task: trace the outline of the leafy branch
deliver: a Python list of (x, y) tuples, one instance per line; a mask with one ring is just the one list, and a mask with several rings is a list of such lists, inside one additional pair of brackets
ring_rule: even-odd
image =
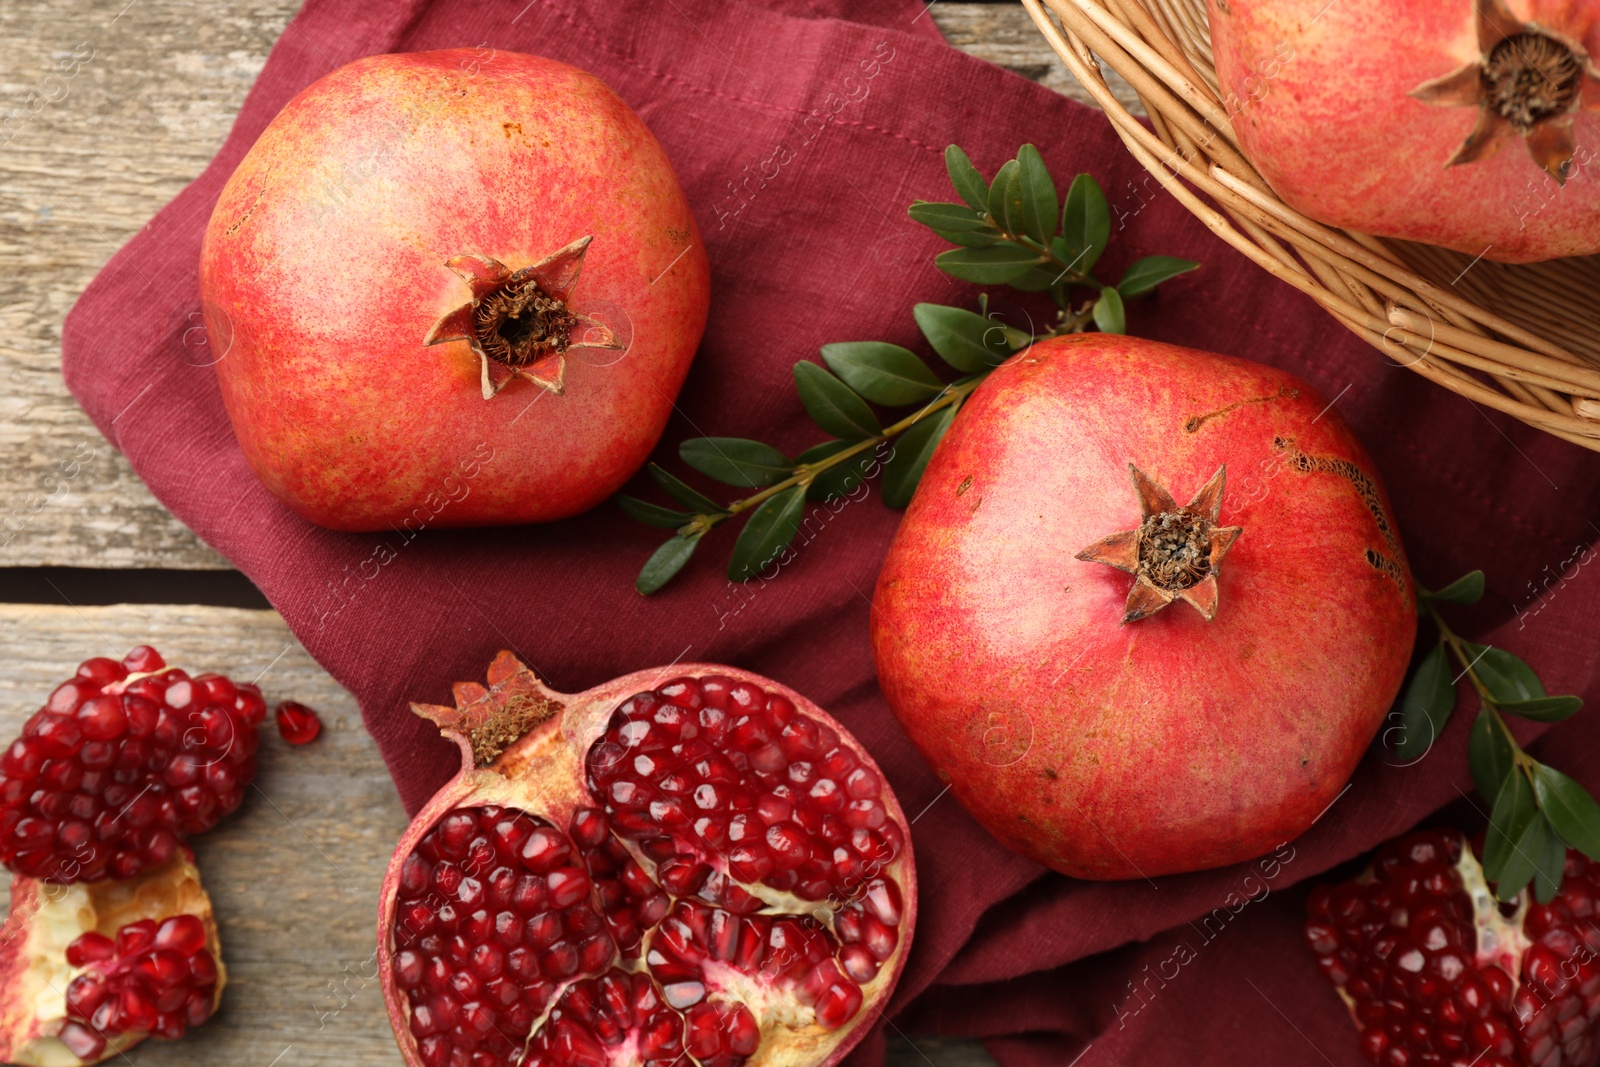
[(1582, 700), (1575, 696), (1548, 696), (1530, 665), (1508, 651), (1463, 640), (1445, 621), (1438, 606), (1447, 603), (1470, 605), (1481, 600), (1485, 586), (1483, 572), (1475, 570), (1438, 591), (1419, 590), (1419, 610), (1434, 624), (1438, 639), (1417, 668), (1403, 698), (1401, 714), (1402, 739), (1393, 751), (1404, 760), (1420, 759), (1446, 726), (1457, 700), (1457, 682), (1465, 677), (1481, 706), (1469, 735), (1469, 764), (1478, 793), (1492, 806), (1482, 859), (1486, 879), (1495, 884), (1499, 900), (1510, 901), (1533, 881), (1538, 901), (1547, 902), (1559, 891), (1569, 846), (1600, 860), (1600, 806), (1578, 782), (1532, 757), (1518, 744), (1505, 719), (1506, 714), (1544, 723), (1563, 721), (1582, 708)]
[[(647, 472), (677, 508), (618, 494), (618, 507), (638, 521), (675, 532), (646, 562), (635, 583), (641, 595), (656, 592), (684, 567), (707, 532), (738, 515), (748, 515), (734, 546), (727, 572), (732, 581), (748, 581), (784, 558), (803, 522), (807, 504), (839, 500), (881, 473), (884, 503), (897, 509), (908, 505), (930, 457), (967, 397), (1001, 362), (1040, 339), (1090, 330), (1125, 333), (1127, 300), (1147, 294), (1163, 281), (1199, 267), (1195, 262), (1160, 255), (1134, 262), (1115, 286), (1101, 282), (1091, 273), (1109, 241), (1112, 217), (1102, 189), (1089, 174), (1077, 175), (1063, 203), (1036, 147), (1027, 144), (988, 182), (958, 145), (946, 149), (947, 171), (962, 203), (913, 202), (909, 216), (958, 246), (937, 256), (937, 267), (957, 278), (982, 284), (1004, 284), (1025, 292), (1048, 292), (1058, 308), (1054, 325), (1039, 334), (1004, 324), (980, 295), (977, 311), (926, 303), (914, 305), (913, 317), (931, 349), (957, 377), (948, 383), (918, 355), (900, 345), (873, 341), (826, 344), (820, 349), (824, 366), (804, 360), (794, 365), (795, 385), (808, 416), (832, 437), (792, 458), (770, 445), (744, 438), (700, 437), (682, 442), (679, 457), (692, 469), (723, 484), (758, 492), (721, 505), (655, 463)], [(913, 410), (886, 426), (874, 408)], [(1074, 294), (1086, 290), (1093, 295), (1075, 304)]]

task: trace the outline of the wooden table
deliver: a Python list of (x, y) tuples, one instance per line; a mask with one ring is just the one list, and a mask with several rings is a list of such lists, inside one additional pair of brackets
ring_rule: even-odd
[[(0, 737), (12, 737), (57, 681), (89, 655), (115, 656), (147, 640), (174, 661), (260, 681), (270, 701), (290, 696), (318, 707), (327, 726), (323, 739), (303, 750), (263, 743), (257, 785), (236, 817), (195, 844), (221, 924), (231, 982), (221, 1014), (180, 1043), (147, 1042), (128, 1057), (144, 1065), (391, 1065), (399, 1063), (373, 972), (375, 906), (384, 866), (406, 820), (352, 698), (310, 659), (274, 611), (225, 605), (265, 603), (228, 565), (161, 506), (70, 398), (58, 373), (61, 323), (70, 306), (105, 261), (208, 163), (298, 0), (7, 0), (0, 8), (0, 116), (14, 115), (0, 127), (0, 370), (7, 384), (0, 402), (0, 624), (10, 636), (0, 688)], [(1081, 99), (1087, 99), (1016, 4), (937, 2), (926, 13), (954, 45)], [(893, 1066), (976, 1067), (993, 1063), (975, 1042), (915, 1036), (892, 1041)], [(72, 78), (51, 77), (70, 56), (82, 60)]]

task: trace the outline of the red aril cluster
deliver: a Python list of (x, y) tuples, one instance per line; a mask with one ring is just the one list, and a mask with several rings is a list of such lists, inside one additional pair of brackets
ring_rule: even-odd
[[(490, 671), (491, 690), (468, 682), (457, 686), (458, 709), (417, 707), (464, 743), (474, 762), (419, 815), (390, 868), (379, 953), (391, 1015), (408, 1062), (426, 1067), (511, 1067), (518, 1064), (647, 1067), (835, 1063), (872, 1004), (885, 998), (903, 961), (914, 917), (914, 886), (900, 809), (871, 759), (825, 713), (772, 683), (710, 667), (666, 681), (634, 675), (575, 697), (552, 693), (505, 653)], [(505, 745), (506, 722), (515, 720), (518, 738)]]
[(0, 862), (19, 874), (60, 883), (130, 878), (171, 861), (186, 837), (209, 829), (237, 808), (255, 772), (255, 753), (265, 704), (258, 689), (213, 673), (194, 677), (168, 667), (153, 649), (140, 645), (121, 661), (95, 657), (80, 665), (75, 677), (59, 686), (0, 758)]
[(1600, 865), (1570, 850), (1560, 893), (1546, 905), (1531, 901), (1526, 890), (1513, 907), (1496, 903), (1470, 846), (1453, 830), (1424, 830), (1380, 848), (1369, 871), (1348, 883), (1314, 888), (1309, 898), (1305, 937), (1323, 974), (1336, 986), (1361, 1031), (1360, 1046), (1367, 1059), (1385, 1067), (1592, 1067), (1598, 1049), (1596, 1020), (1600, 1018)]
[(213, 1012), (218, 971), (201, 918), (181, 913), (159, 922), (148, 918), (122, 927), (114, 939), (92, 931), (81, 935), (70, 944), (65, 955), (70, 966), (87, 968), (66, 987), (67, 1020), (59, 1039), (83, 1061), (94, 1060), (104, 1051), (107, 1039), (136, 1031), (170, 1039), (181, 1037), (188, 1027), (202, 1024)]

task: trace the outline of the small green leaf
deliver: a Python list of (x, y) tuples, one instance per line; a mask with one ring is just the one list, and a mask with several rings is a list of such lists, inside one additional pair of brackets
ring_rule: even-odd
[(699, 536), (688, 537), (680, 535), (672, 538), (661, 545), (646, 562), (636, 580), (636, 590), (643, 595), (650, 595), (658, 590), (680, 571), (692, 555), (699, 542)]
[[(1492, 876), (1488, 864), (1484, 864), (1486, 880), (1496, 884), (1496, 896), (1502, 901), (1510, 901), (1528, 884), (1546, 851), (1550, 829), (1543, 816), (1535, 812), (1521, 829), (1514, 843), (1506, 846), (1502, 864)], [(1524, 776), (1517, 774), (1518, 780)], [(1491, 826), (1490, 834), (1495, 833)]]
[(1575, 848), (1592, 858), (1600, 859), (1600, 807), (1586, 790), (1572, 778), (1540, 763), (1534, 770), (1534, 788), (1541, 808), (1556, 831)]
[(1518, 657), (1502, 649), (1463, 642), (1473, 669), (1498, 704), (1532, 700), (1546, 695), (1541, 682), (1529, 666)]
[(1481, 709), (1471, 728), (1469, 736), (1469, 763), (1477, 790), (1484, 799), (1492, 804), (1499, 794), (1508, 774), (1513, 770), (1513, 754), (1510, 744), (1488, 709)]
[(1041, 245), (1048, 245), (1056, 230), (1059, 202), (1053, 181), (1037, 148), (1031, 144), (1024, 144), (1019, 151), (1017, 182), (1023, 232)]
[(1019, 163), (1014, 159), (1004, 164), (997, 173), (989, 189), (987, 204), (988, 213), (997, 225), (1007, 233), (1015, 235), (1023, 232), (1020, 191), (1018, 184)]
[(1127, 269), (1116, 288), (1124, 298), (1131, 298), (1148, 293), (1161, 283), (1173, 277), (1197, 269), (1200, 263), (1167, 256), (1150, 256), (1138, 260)]
[(1412, 762), (1426, 754), (1436, 739), (1441, 736), (1455, 705), (1456, 694), (1444, 645), (1441, 641), (1423, 658), (1405, 691), (1400, 710), (1400, 736), (1393, 749), (1397, 757), (1404, 762)]
[(652, 461), (647, 468), (647, 472), (667, 494), (671, 496), (681, 504), (701, 514), (718, 514), (725, 511), (724, 507), (700, 493)]
[(1482, 862), (1486, 877), (1490, 882), (1498, 881), (1515, 851), (1515, 846), (1537, 813), (1535, 794), (1525, 774), (1514, 771), (1505, 781), (1494, 801), (1485, 840)]
[(940, 253), (935, 259), (936, 267), (957, 278), (981, 284), (1003, 284), (1027, 272), (1039, 263), (1039, 256), (1030, 250), (1010, 242), (1002, 242), (986, 248), (957, 248)]
[(1096, 325), (1102, 332), (1110, 334), (1122, 334), (1126, 333), (1125, 309), (1120, 295), (1116, 289), (1107, 287), (1101, 290), (1101, 294), (1093, 309), (1093, 317)]
[(884, 466), (882, 487), (884, 503), (891, 508), (903, 508), (908, 506), (929, 460), (950, 424), (955, 412), (953, 407), (946, 407), (932, 414), (903, 432), (893, 443), (894, 451)]
[(1101, 256), (1110, 238), (1111, 216), (1108, 203), (1099, 184), (1089, 174), (1078, 174), (1070, 187), (1063, 210), (1062, 233), (1065, 247), (1057, 253), (1064, 261), (1063, 265), (1081, 274), (1087, 275)]
[(891, 407), (898, 407), (930, 400), (942, 391), (943, 385), (924, 361), (902, 346), (881, 342), (854, 342), (823, 345), (821, 351), (823, 361), (846, 385), (871, 402)]
[(787, 477), (794, 467), (788, 459), (775, 449), (763, 443), (747, 439), (702, 437), (685, 440), (680, 446), (680, 455), (685, 463), (704, 474), (726, 484), (748, 488), (761, 488)]
[(1045, 292), (1062, 280), (1063, 272), (1052, 264), (1033, 268), (1025, 273), (1005, 283), (1013, 288), (1026, 292)]
[(1564, 696), (1548, 696), (1525, 701), (1504, 702), (1497, 705), (1502, 711), (1534, 721), (1549, 723), (1565, 720), (1582, 708), (1583, 702), (1580, 697)]
[(928, 202), (917, 200), (908, 208), (908, 213), (913, 220), (938, 230), (962, 232), (988, 229), (988, 223), (978, 212), (964, 205), (949, 203)]
[(968, 232), (933, 229), (934, 233), (953, 244), (975, 248), (984, 248), (994, 246), (1003, 240), (997, 231), (989, 230), (972, 231)]
[[(867, 449), (851, 458), (819, 472), (813, 478), (807, 490), (807, 500), (819, 502), (850, 495), (865, 478), (865, 470), (874, 460), (874, 449)], [(797, 457), (797, 463), (803, 464), (820, 462), (851, 446), (857, 442), (834, 440), (810, 448)]]
[(857, 440), (880, 435), (881, 426), (866, 402), (847, 385), (824, 368), (808, 361), (798, 361), (793, 368), (794, 379), (802, 402), (811, 418), (826, 432), (848, 440)]
[(965, 309), (928, 303), (919, 303), (913, 308), (914, 317), (919, 327), (933, 349), (944, 361), (957, 370), (970, 374), (985, 372), (1004, 361), (1011, 353), (1004, 328), (983, 316)]
[(693, 514), (664, 507), (623, 494), (617, 494), (613, 499), (624, 512), (634, 519), (652, 526), (675, 529), (689, 522), (694, 518)]
[(972, 207), (980, 211), (987, 211), (988, 195), (988, 184), (971, 162), (969, 157), (959, 146), (952, 144), (945, 150), (945, 161), (952, 184), (960, 197)]
[(1536, 899), (1541, 903), (1549, 903), (1558, 893), (1564, 872), (1567, 844), (1546, 818), (1540, 818), (1546, 830), (1542, 836), (1542, 849), (1535, 857), (1534, 883)]
[(728, 568), (728, 579), (735, 581), (747, 581), (754, 577), (770, 562), (788, 547), (797, 532), (805, 506), (805, 489), (796, 485), (777, 494), (765, 501), (750, 515), (735, 544)]
[(1424, 594), (1427, 599), (1463, 604), (1476, 604), (1485, 593), (1485, 578), (1482, 570), (1474, 570), (1454, 581), (1438, 591)]

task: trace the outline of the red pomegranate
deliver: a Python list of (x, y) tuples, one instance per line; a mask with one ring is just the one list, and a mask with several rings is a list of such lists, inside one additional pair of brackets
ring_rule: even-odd
[(556, 694), (506, 651), (489, 667), (488, 685), (457, 683), (455, 708), (413, 705), (461, 746), (464, 768), (418, 815), (396, 849), (380, 900), (378, 961), (386, 1002), (403, 1056), (411, 1066), (666, 1067), (692, 1061), (707, 1067), (832, 1065), (841, 1058), (880, 1014), (907, 955), (916, 915), (915, 875), (904, 814), (870, 755), (823, 710), (776, 682), (727, 667), (693, 665), (631, 674), (579, 695)]
[(368, 57), (336, 70), (297, 95), (263, 132), (224, 188), (205, 233), (200, 274), (207, 344), (240, 446), (254, 471), (277, 497), (311, 521), (341, 530), (399, 530), (552, 520), (581, 512), (611, 495), (643, 461), (662, 430), (705, 325), (710, 270), (693, 218), (664, 151), (636, 114), (592, 74), (539, 57), (484, 48)]
[(1218, 77), (1241, 149), (1278, 195), (1294, 208), (1324, 223), (1367, 233), (1435, 244), (1509, 263), (1600, 253), (1600, 69), (1600, 0), (1409, 0), (1397, 4), (1366, 0), (1209, 0), (1211, 36)]
[(58, 686), (0, 759), (0, 862), (18, 874), (57, 883), (129, 878), (172, 861), (188, 836), (208, 830), (238, 807), (255, 774), (258, 728), (267, 710), (259, 689), (213, 673), (193, 677), (167, 665), (153, 648), (139, 645), (120, 662), (97, 657), (80, 664), (74, 677)]
[(1569, 849), (1561, 891), (1549, 904), (1533, 902), (1527, 889), (1506, 907), (1495, 901), (1476, 856), (1457, 831), (1436, 829), (1416, 832), (1382, 847), (1362, 876), (1337, 886), (1316, 886), (1309, 897), (1305, 937), (1324, 976), (1334, 985), (1360, 1031), (1360, 1046), (1368, 1061), (1388, 1067), (1435, 1063), (1443, 1067), (1592, 1067), (1600, 1050), (1600, 928), (1594, 925), (1600, 893), (1600, 865)]
[(210, 1017), (218, 1006), (226, 980), (212, 908), (187, 848), (163, 866), (145, 871), (130, 880), (67, 884), (46, 882), (20, 875), (13, 878), (9, 913), (0, 936), (0, 1062), (41, 1067), (60, 1067), (111, 1060), (151, 1035), (173, 1040)]
[(1404, 675), (1414, 635), (1416, 602), (1406, 562), (1373, 466), (1330, 405), (1294, 377), (1260, 364), (1118, 335), (1094, 334), (1051, 339), (1015, 355), (972, 394), (931, 460), (881, 570), (873, 606), (872, 637), (882, 691), (916, 744), (966, 807), (1002, 842), (1068, 875), (1105, 880), (1221, 866), (1256, 856), (1303, 832), (1338, 795), (1390, 706)]

